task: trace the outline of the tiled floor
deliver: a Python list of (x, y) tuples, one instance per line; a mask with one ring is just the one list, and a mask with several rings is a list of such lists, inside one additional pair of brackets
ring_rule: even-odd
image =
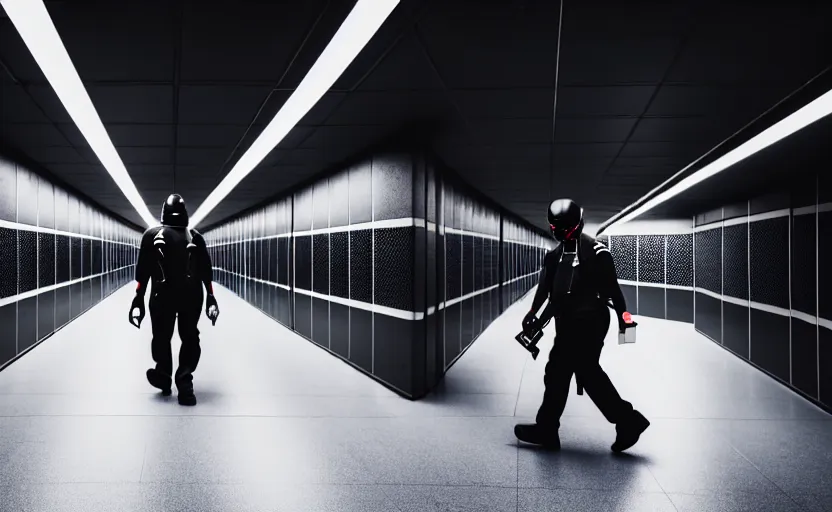
[(217, 291), (223, 315), (215, 328), (202, 321), (203, 359), (196, 376), (197, 408), (181, 408), (174, 397), (164, 399), (145, 383), (144, 371), (150, 364), (150, 321), (137, 331), (125, 321), (132, 291), (124, 288), (0, 373), (0, 510), (5, 511), (465, 511), (832, 511), (832, 418), (682, 324), (641, 318), (638, 343), (621, 347), (609, 338), (602, 362), (621, 392), (654, 423), (628, 455), (616, 457), (608, 451), (615, 434), (586, 396), (572, 395), (563, 421), (561, 454), (518, 446), (511, 429), (517, 421), (532, 419), (541, 396), (545, 355), (535, 361), (511, 339), (527, 305), (519, 304), (498, 320), (450, 371), (439, 391), (420, 402), (407, 401), (281, 327), (225, 290)]

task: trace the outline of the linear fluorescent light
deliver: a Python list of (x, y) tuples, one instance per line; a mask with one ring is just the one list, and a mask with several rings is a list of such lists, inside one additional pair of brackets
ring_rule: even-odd
[(191, 225), (196, 226), (271, 152), (332, 86), (358, 54), (362, 50), (398, 4), (400, 0), (359, 0), (332, 39), (294, 92), (252, 145), (215, 189), (210, 194), (191, 217)]
[[(831, 90), (790, 115), (773, 125), (736, 148), (680, 181), (668, 189), (649, 200), (639, 207), (606, 226), (608, 228), (615, 224), (626, 222), (640, 216), (653, 208), (699, 183), (766, 148), (828, 115), (832, 114), (832, 92)], [(648, 197), (656, 190), (662, 188), (663, 184), (643, 197)]]
[(140, 195), (113, 145), (77, 72), (42, 0), (0, 0), (3, 7), (66, 110), (100, 161), (129, 201), (149, 227), (157, 222)]

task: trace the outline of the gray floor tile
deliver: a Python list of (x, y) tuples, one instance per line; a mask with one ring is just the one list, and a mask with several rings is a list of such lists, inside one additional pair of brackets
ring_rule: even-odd
[(510, 487), (460, 486), (399, 485), (401, 486), (385, 486), (384, 490), (397, 509), (402, 512), (436, 512), (459, 511), (482, 512), (516, 512), (518, 499), (517, 489)]
[(756, 493), (734, 492), (721, 492), (717, 493), (681, 494), (669, 493), (670, 498), (679, 512), (797, 512), (804, 509), (785, 494), (777, 492)]
[(607, 491), (596, 490), (554, 489), (520, 489), (518, 511), (537, 512), (561, 511), (566, 512), (607, 512), (614, 511), (627, 512), (631, 511), (648, 512), (675, 512), (675, 508), (668, 497), (663, 493), (648, 493), (625, 490)]

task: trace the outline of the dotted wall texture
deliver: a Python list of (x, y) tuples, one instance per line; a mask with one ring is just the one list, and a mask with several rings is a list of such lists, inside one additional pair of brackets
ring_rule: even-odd
[(667, 276), (666, 281), (668, 285), (685, 286), (693, 286), (693, 234), (675, 234), (667, 236)]
[(404, 228), (376, 229), (374, 269), (375, 303), (382, 306), (409, 311), (413, 311), (413, 261), (415, 227)]
[(783, 242), (789, 240), (789, 217), (783, 217), (753, 222), (750, 226), (750, 257), (751, 301), (771, 305), (783, 308), (789, 308), (789, 268), (788, 264), (789, 252), (789, 244)]
[(792, 261), (791, 280), (791, 299), (792, 309), (808, 314), (816, 314), (817, 271), (816, 262), (817, 249), (816, 244), (816, 215), (809, 214), (794, 216), (791, 238)]
[(638, 237), (638, 281), (648, 283), (665, 283), (665, 266), (664, 262), (665, 250), (665, 235), (643, 235)]
[(17, 233), (15, 230), (0, 227), (0, 298), (6, 298), (17, 294), (18, 280)]
[(329, 295), (330, 265), (329, 234), (313, 235), (313, 290), (318, 293)]
[(637, 281), (636, 266), (636, 252), (637, 236), (624, 235), (622, 236), (611, 236), (611, 246), (609, 247), (615, 263), (618, 280)]
[(719, 227), (695, 233), (695, 286), (716, 293), (722, 294), (722, 228)]
[(373, 298), (372, 279), (373, 264), (372, 260), (373, 254), (372, 232), (370, 230), (350, 231), (350, 298), (356, 300), (364, 302), (371, 303)]
[(18, 277), (19, 281), (18, 286), (18, 293), (21, 293), (33, 290), (37, 288), (37, 233), (30, 231), (24, 231), (22, 230), (18, 232)]
[(742, 299), (748, 299), (748, 224), (724, 226), (723, 235), (723, 294), (729, 296)]
[(348, 251), (349, 237), (349, 233), (345, 232), (337, 232), (331, 234), (330, 245), (330, 294), (334, 296), (345, 298), (349, 298), (349, 256)]

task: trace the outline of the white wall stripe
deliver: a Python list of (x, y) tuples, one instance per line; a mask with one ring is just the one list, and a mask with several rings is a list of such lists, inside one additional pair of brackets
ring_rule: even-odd
[(220, 271), (239, 277), (264, 284), (280, 288), (289, 291), (290, 287), (287, 285), (272, 282), (265, 280), (249, 277), (243, 275), (238, 273), (232, 272), (222, 268), (218, 267), (213, 267), (213, 270)]
[(728, 227), (738, 225), (743, 225), (749, 223), (750, 217), (746, 215), (741, 217), (733, 218), (722, 221), (722, 227)]
[(742, 224), (749, 222), (755, 222), (789, 216), (790, 212), (790, 209), (782, 209), (778, 210), (745, 216), (731, 219), (716, 221), (698, 226), (694, 227), (694, 232), (708, 231), (709, 230), (727, 226)]
[(540, 272), (538, 269), (537, 271), (524, 275), (513, 278), (510, 280), (503, 282), (503, 285), (507, 285), (528, 277), (533, 276), (539, 273)]
[(465, 230), (449, 227), (445, 227), (445, 232), (455, 234), (472, 236), (482, 238), (495, 240), (499, 240), (499, 236), (481, 233)]
[(818, 318), (818, 326), (823, 327), (829, 330), (832, 330), (832, 320), (822, 318)]
[(792, 310), (791, 313), (792, 318), (798, 319), (808, 323), (812, 325), (818, 325), (818, 317), (814, 315), (810, 315), (796, 310)]
[(679, 290), (693, 291), (694, 287), (693, 286), (673, 285), (666, 284), (660, 283), (652, 283), (640, 282), (629, 280), (619, 279), (618, 281), (620, 285), (637, 286), (650, 287)]
[(3, 220), (0, 219), (0, 227), (10, 229), (26, 231), (40, 233), (58, 235), (69, 237), (109, 242), (114, 244), (135, 247), (135, 245), (131, 243), (114, 241), (105, 238), (82, 234), (68, 232), (50, 228), (9, 221)]
[(469, 299), (481, 294), (491, 291), (499, 287), (499, 285), (492, 285), (492, 286), (482, 289), (471, 292), (467, 294), (450, 300), (440, 304), (440, 309), (451, 306)]
[(10, 304), (18, 302), (22, 300), (36, 296), (40, 294), (89, 280), (100, 277), (132, 267), (134, 265), (129, 265), (110, 271), (75, 279), (44, 287), (38, 288), (12, 296), (0, 299), (0, 307)]
[(781, 316), (799, 318), (812, 324), (818, 323), (818, 325), (828, 325), (832, 326), (832, 321), (818, 317), (807, 313), (753, 301), (719, 294), (702, 288), (697, 287), (694, 291), (718, 300), (767, 312)]

